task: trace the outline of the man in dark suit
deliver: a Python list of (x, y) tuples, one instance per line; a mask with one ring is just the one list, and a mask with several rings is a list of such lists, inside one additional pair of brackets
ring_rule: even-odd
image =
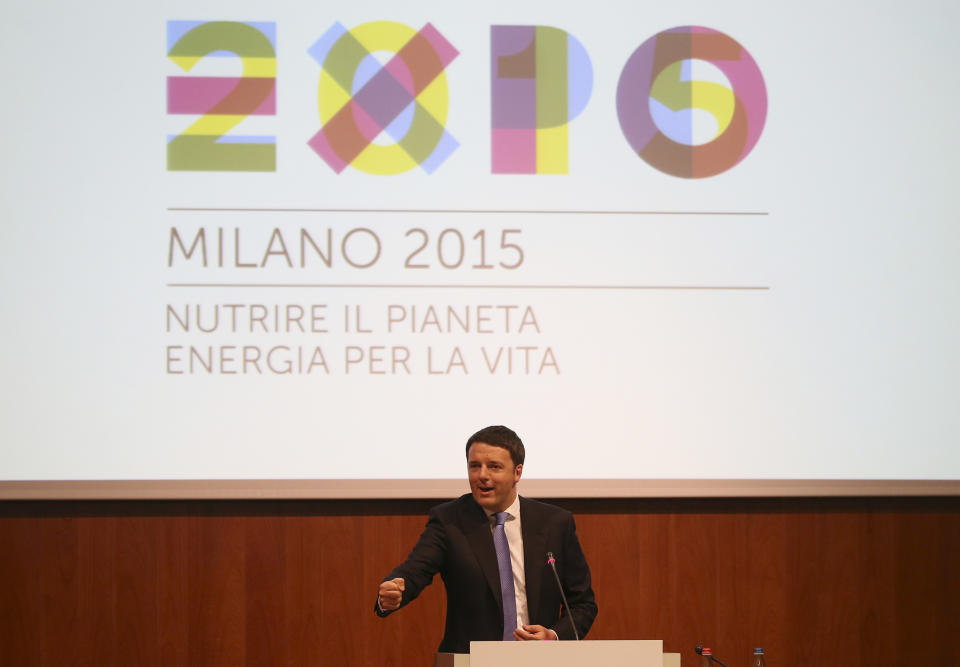
[[(506, 426), (491, 426), (477, 432), (467, 441), (466, 450), (471, 493), (431, 509), (425, 529), (406, 561), (394, 569), (379, 586), (376, 613), (384, 617), (415, 599), (439, 571), (447, 591), (446, 625), (439, 652), (468, 653), (470, 641), (574, 639), (571, 616), (580, 638), (586, 635), (597, 613), (588, 566), (577, 536), (573, 515), (558, 507), (517, 496), (516, 485), (522, 474), (525, 452), (519, 437)], [(546, 558), (549, 551), (556, 556), (556, 567), (570, 607), (561, 609), (561, 596)]]

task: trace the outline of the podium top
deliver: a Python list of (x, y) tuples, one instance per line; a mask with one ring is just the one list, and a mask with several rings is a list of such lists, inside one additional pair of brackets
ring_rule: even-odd
[(675, 665), (680, 661), (672, 659), (677, 654), (670, 654), (670, 660), (665, 661), (662, 649), (662, 640), (588, 640), (580, 642), (569, 641), (525, 642), (470, 642), (471, 654), (437, 654), (435, 667), (580, 667), (587, 664), (593, 667), (664, 667), (668, 664)]

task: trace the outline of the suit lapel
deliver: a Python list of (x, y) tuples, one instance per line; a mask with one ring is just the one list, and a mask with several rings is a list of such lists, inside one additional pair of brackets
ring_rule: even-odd
[(520, 503), (521, 524), (523, 540), (525, 583), (529, 622), (534, 625), (538, 617), (543, 567), (546, 557), (546, 540), (543, 523), (536, 510), (537, 506), (529, 502), (521, 496)]
[(479, 565), (497, 602), (498, 606), (502, 608), (502, 598), (499, 580), (499, 570), (489, 520), (484, 510), (470, 497), (462, 510), (463, 522), (465, 529), (465, 534), (477, 559)]

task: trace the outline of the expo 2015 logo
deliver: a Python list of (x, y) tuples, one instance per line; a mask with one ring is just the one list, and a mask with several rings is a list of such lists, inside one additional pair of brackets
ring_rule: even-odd
[[(374, 21), (348, 29), (337, 22), (307, 51), (320, 67), (317, 102), (321, 126), (307, 143), (338, 175), (349, 167), (368, 174), (395, 175), (419, 168), (432, 175), (460, 145), (446, 126), (450, 102), (446, 71), (460, 52), (429, 22), (419, 30), (398, 23)], [(752, 56), (732, 37), (707, 27), (683, 26), (660, 32), (638, 46), (621, 69), (616, 97), (616, 114), (630, 150), (661, 173), (683, 178), (706, 178), (725, 172), (740, 163), (758, 143), (767, 116), (767, 94), (762, 74)], [(241, 76), (176, 75), (167, 77), (168, 115), (195, 117), (178, 135), (168, 136), (167, 169), (173, 171), (276, 171), (277, 139), (273, 133), (243, 133), (246, 117), (276, 116), (276, 23), (169, 21), (168, 26), (168, 57), (187, 73), (202, 59), (241, 59)], [(592, 93), (593, 68), (587, 48), (565, 30), (549, 26), (490, 25), (491, 174), (570, 174), (572, 121), (586, 109)]]
[(732, 168), (744, 159), (757, 143), (763, 129), (767, 111), (767, 98), (764, 80), (754, 59), (739, 43), (723, 33), (704, 27), (684, 26), (657, 33), (634, 51), (621, 73), (617, 94), (617, 111), (623, 133), (633, 150), (651, 166), (665, 173), (684, 178), (701, 178), (713, 176)]

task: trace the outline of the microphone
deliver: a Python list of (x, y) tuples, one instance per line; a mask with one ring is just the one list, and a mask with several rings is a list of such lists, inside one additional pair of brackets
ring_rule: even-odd
[(706, 656), (713, 662), (717, 663), (723, 667), (727, 667), (723, 662), (716, 658), (712, 654), (712, 650), (708, 648), (704, 649), (702, 645), (698, 644), (695, 648), (695, 652), (699, 655), (703, 656), (705, 650), (707, 651)]
[(579, 642), (579, 638), (576, 626), (574, 621), (572, 612), (566, 598), (563, 587), (560, 581), (555, 565), (554, 553), (548, 551), (546, 555), (547, 557), (547, 563), (553, 571), (554, 577), (561, 595), (563, 606), (566, 608), (568, 616), (573, 632), (575, 640)]

